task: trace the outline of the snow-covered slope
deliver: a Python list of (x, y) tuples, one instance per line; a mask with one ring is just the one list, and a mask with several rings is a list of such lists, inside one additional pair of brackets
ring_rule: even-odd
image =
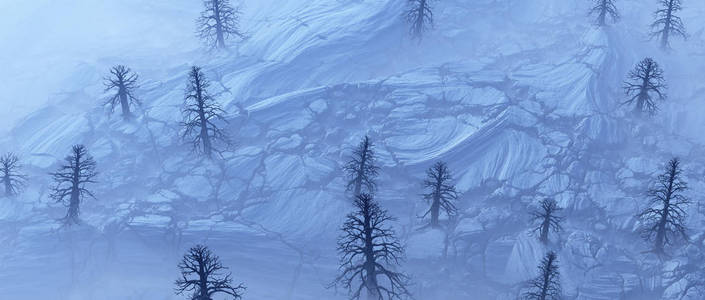
[[(683, 16), (692, 34), (688, 42), (675, 41), (673, 53), (660, 52), (646, 39), (647, 18), (655, 6), (638, 1), (620, 1), (623, 22), (604, 29), (594, 28), (586, 17), (587, 1), (457, 1), (435, 1), (437, 26), (422, 43), (409, 40), (401, 14), (405, 1), (297, 1), (245, 0), (243, 26), (251, 37), (227, 53), (208, 53), (187, 47), (158, 53), (137, 50), (130, 55), (113, 54), (74, 66), (68, 85), (45, 106), (23, 119), (3, 140), (2, 149), (21, 153), (31, 175), (29, 189), (17, 199), (3, 199), (0, 211), (0, 279), (0, 295), (26, 299), (179, 299), (171, 290), (179, 255), (196, 242), (208, 243), (248, 288), (246, 299), (345, 299), (345, 293), (327, 287), (336, 274), (335, 235), (350, 206), (340, 169), (352, 147), (367, 133), (375, 141), (382, 166), (377, 199), (399, 219), (395, 227), (407, 246), (407, 262), (401, 267), (412, 274), (416, 299), (516, 299), (547, 249), (528, 233), (528, 212), (541, 198), (554, 197), (565, 210), (565, 229), (549, 247), (559, 252), (564, 294), (571, 299), (698, 299), (697, 293), (684, 294), (685, 281), (668, 277), (668, 269), (693, 257), (677, 248), (674, 257), (664, 264), (641, 252), (648, 246), (639, 239), (635, 213), (645, 206), (644, 192), (662, 163), (675, 154), (683, 158), (694, 201), (703, 193), (701, 111), (697, 96), (705, 85), (692, 77), (705, 63), (701, 57), (703, 5), (689, 4)], [(189, 65), (202, 64), (230, 118), (227, 130), (237, 146), (214, 162), (198, 158), (179, 137), (180, 108)], [(98, 162), (99, 183), (95, 185), (97, 200), (87, 200), (82, 209), (83, 226), (66, 229), (57, 224), (64, 208), (48, 199), (49, 173), (76, 142), (86, 144)], [(633, 64), (648, 54), (662, 62), (670, 87), (670, 98), (656, 118), (635, 120), (621, 106), (620, 83)], [(424, 228), (421, 181), (426, 168), (438, 160), (448, 161), (462, 195), (459, 205), (463, 217), (446, 245), (445, 233)], [(102, 94), (101, 79), (107, 67), (123, 61), (142, 74), (140, 117), (128, 123), (107, 114), (99, 105)], [(697, 204), (692, 205), (690, 223), (695, 236), (703, 220)], [(178, 3), (173, 10), (181, 13), (194, 5)], [(37, 280), (43, 287), (26, 294)], [(689, 250), (705, 247), (695, 241)]]

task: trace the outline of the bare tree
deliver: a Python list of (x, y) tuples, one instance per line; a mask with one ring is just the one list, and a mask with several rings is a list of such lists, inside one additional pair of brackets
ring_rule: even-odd
[(596, 24), (602, 27), (606, 25), (608, 15), (612, 20), (613, 22), (617, 22), (619, 20), (620, 16), (615, 4), (616, 0), (593, 0), (594, 4), (590, 11), (591, 15), (597, 15)]
[(654, 38), (659, 39), (661, 44), (662, 49), (668, 49), (670, 46), (669, 40), (672, 35), (680, 36), (685, 39), (687, 35), (681, 18), (675, 14), (682, 9), (681, 0), (659, 0), (660, 6), (661, 6), (655, 13), (656, 20), (651, 25), (651, 37)]
[(72, 153), (65, 158), (65, 164), (61, 165), (58, 171), (49, 174), (53, 176), (54, 184), (51, 190), (51, 198), (58, 202), (64, 203), (68, 208), (68, 212), (63, 221), (68, 225), (79, 223), (79, 214), (80, 204), (85, 197), (89, 196), (95, 199), (94, 194), (86, 188), (87, 184), (95, 183), (94, 178), (97, 174), (95, 171), (96, 163), (92, 157), (88, 152), (85, 146), (81, 145), (76, 145), (72, 147)]
[(11, 197), (19, 194), (26, 184), (27, 176), (21, 171), (22, 165), (20, 164), (18, 156), (13, 153), (5, 153), (0, 159), (0, 181), (4, 186), (6, 196)]
[(341, 284), (348, 289), (351, 299), (360, 299), (364, 290), (369, 300), (400, 299), (410, 295), (407, 288), (409, 277), (390, 268), (399, 264), (403, 258), (404, 249), (397, 239), (394, 232), (386, 223), (395, 220), (385, 210), (381, 209), (369, 194), (361, 194), (356, 199), (354, 203), (356, 210), (347, 216), (347, 220), (341, 229), (343, 233), (338, 240), (338, 250), (341, 256), (340, 263), (341, 274), (336, 278), (336, 284)]
[(434, 21), (433, 12), (429, 3), (429, 2), (433, 0), (409, 0), (409, 7), (405, 14), (406, 21), (410, 24), (410, 33), (414, 38), (421, 39), (425, 31), (434, 26)]
[(562, 209), (557, 204), (557, 202), (553, 199), (545, 199), (540, 202), (540, 209), (531, 213), (531, 222), (535, 225), (534, 232), (539, 232), (539, 240), (544, 244), (548, 243), (550, 231), (559, 232), (562, 228), (560, 224), (563, 218), (558, 216), (558, 212)]
[(193, 66), (189, 74), (189, 81), (186, 90), (184, 107), (182, 112), (184, 119), (182, 124), (185, 129), (183, 133), (183, 139), (189, 139), (195, 150), (200, 150), (210, 159), (213, 152), (221, 151), (215, 147), (215, 143), (230, 144), (225, 131), (218, 126), (217, 122), (228, 123), (224, 116), (225, 112), (209, 93), (208, 90), (210, 83), (202, 72), (199, 67)]
[(120, 105), (122, 112), (123, 119), (128, 119), (132, 117), (132, 113), (130, 107), (132, 105), (141, 105), (141, 102), (135, 97), (134, 92), (139, 86), (137, 85), (138, 75), (130, 70), (132, 69), (122, 65), (116, 65), (110, 69), (111, 76), (104, 78), (105, 92), (108, 92), (114, 90), (115, 94), (107, 99), (105, 105), (110, 105), (111, 112), (113, 112), (118, 104)]
[(226, 48), (226, 40), (233, 36), (245, 38), (244, 34), (239, 27), (241, 13), (239, 8), (231, 5), (229, 0), (203, 0), (204, 10), (197, 21), (198, 33), (199, 37), (209, 46), (213, 48)]
[(621, 104), (626, 105), (635, 104), (634, 112), (638, 115), (646, 112), (653, 116), (658, 110), (658, 105), (656, 100), (664, 101), (666, 98), (665, 90), (667, 86), (663, 75), (663, 71), (652, 58), (646, 58), (638, 63), (634, 70), (629, 73), (628, 80), (624, 82), (624, 90), (629, 99)]
[(369, 194), (373, 194), (376, 188), (375, 180), (379, 171), (379, 167), (376, 166), (376, 155), (374, 150), (374, 146), (369, 137), (365, 136), (358, 146), (353, 152), (351, 158), (343, 168), (348, 178), (347, 187), (348, 191), (352, 190), (354, 194), (354, 197), (358, 197), (363, 191)]
[(688, 188), (686, 183), (682, 178), (682, 170), (679, 158), (673, 158), (667, 164), (663, 173), (659, 175), (655, 184), (648, 192), (650, 198), (649, 207), (637, 215), (641, 219), (643, 226), (642, 236), (648, 241), (654, 240), (654, 252), (658, 254), (664, 254), (664, 246), (672, 244), (674, 239), (680, 237), (687, 241), (688, 239), (685, 225), (687, 214), (685, 208), (691, 201), (682, 193)]
[(453, 215), (458, 211), (454, 203), (457, 200), (458, 194), (452, 182), (452, 176), (445, 162), (438, 162), (426, 171), (427, 177), (423, 184), (425, 188), (430, 191), (422, 196), (430, 203), (430, 207), (424, 216), (431, 215), (430, 225), (434, 228), (438, 228), (440, 211), (443, 210), (449, 217)]
[(550, 250), (542, 260), (538, 268), (539, 270), (539, 275), (534, 279), (529, 282), (530, 286), (530, 290), (524, 294), (524, 298), (528, 300), (556, 300), (561, 299), (561, 289), (559, 268), (556, 253)]
[(241, 299), (245, 287), (241, 284), (234, 286), (232, 282), (231, 273), (223, 274), (228, 269), (222, 265), (218, 256), (214, 255), (208, 247), (201, 245), (197, 245), (189, 249), (188, 253), (184, 255), (182, 260), (178, 266), (181, 272), (181, 277), (175, 281), (177, 295), (182, 295), (190, 291), (192, 300), (214, 300), (213, 295), (217, 293), (225, 294), (233, 297), (233, 299)]

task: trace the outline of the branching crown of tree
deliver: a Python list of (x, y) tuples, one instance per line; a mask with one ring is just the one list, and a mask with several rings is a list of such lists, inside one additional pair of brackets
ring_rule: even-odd
[(0, 157), (0, 181), (3, 185), (5, 190), (5, 195), (9, 197), (18, 195), (24, 187), (28, 177), (22, 173), (22, 166), (17, 155), (13, 153), (7, 153)]
[(394, 231), (386, 224), (394, 220), (385, 210), (381, 209), (369, 194), (362, 194), (356, 198), (354, 205), (356, 210), (348, 215), (344, 224), (341, 229), (343, 233), (338, 239), (338, 250), (340, 254), (341, 273), (336, 279), (336, 284), (340, 284), (349, 290), (351, 299), (360, 299), (364, 292), (368, 293), (366, 298), (378, 300), (401, 299), (410, 295), (408, 288), (408, 276), (402, 273), (394, 271), (392, 267), (397, 265), (403, 260), (404, 248), (397, 240)]
[(530, 289), (524, 296), (525, 299), (530, 300), (557, 300), (561, 299), (561, 289), (559, 268), (556, 253), (550, 250), (542, 260), (538, 268), (539, 270), (539, 275), (533, 280), (529, 281)]
[(190, 249), (184, 256), (178, 266), (181, 272), (181, 277), (175, 281), (176, 288), (175, 291), (177, 295), (182, 295), (185, 293), (190, 293), (193, 300), (213, 300), (214, 295), (219, 293), (228, 295), (236, 299), (241, 299), (245, 287), (241, 284), (234, 286), (232, 282), (231, 273), (224, 274), (228, 268), (222, 265), (218, 256), (214, 255), (208, 247), (201, 245), (196, 245)]
[(651, 58), (646, 58), (638, 63), (634, 70), (629, 73), (628, 80), (624, 82), (624, 89), (625, 93), (629, 98), (621, 104), (626, 105), (635, 105), (634, 112), (638, 115), (645, 113), (653, 115), (658, 111), (658, 105), (657, 100), (662, 101), (666, 99), (666, 95), (665, 91), (667, 87), (666, 82), (663, 76), (663, 71), (657, 63)]
[(225, 131), (219, 126), (219, 122), (224, 124), (228, 123), (225, 117), (225, 112), (209, 93), (208, 90), (210, 83), (205, 76), (199, 67), (193, 66), (189, 74), (189, 81), (186, 90), (184, 107), (182, 111), (184, 120), (182, 124), (184, 128), (183, 134), (183, 138), (188, 140), (192, 143), (194, 150), (199, 150), (209, 158), (212, 157), (213, 152), (223, 152), (216, 146), (219, 144), (226, 147), (230, 145), (229, 139)]
[(594, 0), (594, 6), (590, 9), (590, 14), (596, 16), (596, 24), (600, 26), (605, 26), (607, 23), (607, 17), (609, 17), (615, 22), (619, 21), (620, 16), (615, 3), (616, 0)]
[(203, 0), (204, 10), (197, 22), (199, 37), (209, 46), (213, 48), (227, 48), (226, 41), (235, 36), (245, 39), (245, 36), (239, 27), (241, 13), (238, 7), (232, 7), (229, 0)]
[(670, 39), (672, 35), (680, 36), (685, 39), (687, 36), (685, 28), (681, 19), (681, 18), (675, 14), (682, 9), (681, 0), (659, 0), (660, 6), (661, 6), (655, 13), (656, 20), (651, 25), (651, 37), (659, 40), (663, 49), (668, 49), (670, 46)]
[(457, 213), (457, 209), (454, 202), (458, 199), (458, 194), (452, 182), (452, 176), (445, 162), (437, 162), (426, 171), (427, 178), (424, 181), (424, 186), (429, 192), (423, 195), (425, 200), (426, 200), (430, 203), (430, 207), (424, 215), (424, 217), (430, 214), (431, 218), (430, 225), (436, 229), (439, 225), (439, 216), (441, 209), (450, 217)]
[(105, 92), (113, 91), (114, 89), (115, 94), (107, 99), (104, 105), (109, 105), (112, 113), (118, 105), (121, 107), (123, 118), (127, 119), (132, 116), (131, 108), (129, 107), (136, 105), (142, 105), (139, 99), (135, 97), (134, 92), (138, 88), (137, 81), (139, 77), (136, 73), (132, 72), (130, 68), (122, 65), (118, 65), (111, 68), (110, 71), (111, 75), (105, 78), (104, 77)]
[(434, 19), (433, 12), (429, 3), (431, 0), (409, 0), (409, 7), (405, 13), (406, 20), (410, 25), (410, 32), (411, 36), (420, 40), (426, 31), (434, 26)]
[(79, 214), (80, 204), (87, 195), (95, 199), (94, 194), (85, 187), (88, 184), (97, 182), (93, 179), (98, 175), (95, 171), (96, 163), (92, 157), (88, 152), (85, 146), (81, 145), (76, 145), (72, 147), (72, 153), (65, 158), (65, 164), (61, 165), (57, 171), (49, 174), (53, 177), (54, 184), (51, 189), (51, 198), (57, 202), (61, 202), (68, 207), (68, 212), (63, 221), (68, 225), (79, 223)]
[(541, 201), (539, 210), (532, 212), (531, 217), (532, 223), (535, 224), (534, 232), (539, 233), (539, 239), (543, 244), (548, 243), (550, 231), (559, 232), (562, 228), (560, 224), (562, 222), (562, 218), (557, 214), (561, 209), (554, 199), (545, 199)]
[(364, 192), (370, 194), (374, 194), (376, 187), (375, 180), (379, 171), (379, 167), (376, 166), (376, 155), (374, 150), (374, 146), (369, 137), (370, 136), (365, 136), (358, 146), (353, 152), (351, 158), (343, 168), (348, 178), (347, 187), (348, 191), (352, 190), (355, 198)]

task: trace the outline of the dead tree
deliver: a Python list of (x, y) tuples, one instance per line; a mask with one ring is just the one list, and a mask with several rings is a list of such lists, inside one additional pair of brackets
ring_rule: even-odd
[(354, 197), (357, 197), (364, 192), (369, 194), (373, 194), (376, 188), (375, 180), (379, 171), (379, 167), (376, 166), (376, 155), (374, 150), (374, 146), (369, 137), (365, 136), (358, 146), (353, 152), (351, 158), (343, 168), (348, 178), (347, 185), (347, 191), (353, 190)]
[(394, 271), (392, 268), (400, 263), (403, 258), (404, 249), (397, 239), (394, 232), (386, 223), (395, 220), (385, 210), (381, 209), (369, 194), (362, 194), (356, 198), (354, 205), (356, 209), (353, 213), (348, 214), (347, 219), (341, 229), (343, 233), (338, 240), (338, 249), (340, 256), (340, 267), (341, 273), (336, 279), (335, 283), (340, 284), (349, 290), (351, 299), (361, 299), (363, 293), (367, 293), (367, 300), (402, 299), (410, 294), (408, 288), (408, 276), (402, 273)]
[(679, 158), (673, 158), (667, 164), (663, 173), (659, 175), (656, 182), (653, 187), (649, 190), (648, 195), (650, 196), (649, 207), (637, 215), (641, 219), (643, 226), (642, 235), (646, 241), (654, 241), (653, 250), (655, 254), (664, 254), (664, 249), (666, 245), (671, 245), (676, 238), (681, 238), (687, 241), (688, 237), (686, 231), (686, 224), (687, 213), (685, 208), (691, 201), (683, 194), (688, 188), (686, 183), (682, 178), (682, 171)]
[(670, 38), (674, 35), (680, 36), (685, 39), (687, 36), (683, 23), (680, 17), (675, 14), (682, 9), (681, 0), (659, 0), (660, 6), (661, 6), (655, 13), (656, 20), (651, 25), (651, 37), (659, 40), (661, 44), (661, 49), (668, 49), (670, 46)]
[(616, 0), (593, 0), (595, 5), (591, 8), (590, 13), (592, 15), (596, 15), (596, 24), (603, 28), (607, 23), (607, 17), (611, 18), (613, 22), (617, 22), (619, 20), (620, 16), (615, 4)]
[(228, 124), (224, 116), (225, 112), (209, 93), (208, 90), (210, 83), (202, 72), (199, 67), (193, 66), (189, 74), (189, 81), (186, 90), (184, 107), (182, 112), (184, 120), (181, 126), (185, 127), (182, 138), (186, 139), (190, 139), (194, 150), (199, 150), (209, 158), (211, 158), (213, 153), (222, 151), (216, 147), (216, 143), (229, 145), (229, 140), (224, 130), (218, 126), (218, 122)]
[(236, 36), (241, 38), (245, 37), (239, 27), (241, 13), (238, 7), (232, 7), (229, 0), (203, 0), (204, 10), (197, 21), (198, 33), (199, 37), (211, 48), (218, 48), (222, 49), (226, 48), (226, 41), (232, 37)]
[(138, 75), (130, 70), (132, 69), (122, 65), (118, 65), (111, 68), (110, 71), (111, 75), (105, 78), (104, 77), (105, 92), (113, 91), (116, 93), (107, 99), (105, 105), (110, 105), (111, 112), (114, 112), (118, 104), (121, 108), (123, 118), (128, 119), (132, 117), (131, 106), (138, 105), (142, 105), (139, 99), (135, 97), (134, 92), (139, 86), (137, 85)]
[(429, 192), (423, 195), (425, 200), (426, 200), (430, 203), (430, 207), (423, 217), (431, 215), (430, 225), (434, 228), (439, 228), (439, 216), (442, 209), (449, 217), (457, 213), (457, 209), (454, 203), (458, 199), (458, 194), (452, 182), (452, 176), (445, 162), (438, 162), (426, 171), (427, 177), (423, 184), (425, 188), (429, 190)]
[(72, 153), (65, 158), (65, 164), (61, 165), (58, 171), (49, 174), (53, 177), (54, 184), (51, 189), (51, 198), (57, 202), (62, 203), (68, 207), (68, 211), (64, 219), (65, 224), (70, 225), (79, 223), (79, 211), (81, 202), (88, 196), (95, 199), (94, 194), (85, 186), (96, 182), (94, 179), (97, 174), (95, 171), (96, 163), (92, 157), (88, 152), (85, 146), (81, 145), (76, 145), (72, 147)]
[(18, 195), (24, 187), (28, 177), (22, 173), (22, 165), (20, 164), (18, 156), (13, 153), (7, 153), (0, 158), (0, 181), (4, 186), (6, 196), (10, 197)]
[(663, 71), (652, 58), (646, 58), (638, 63), (634, 70), (629, 73), (628, 80), (624, 82), (624, 90), (629, 99), (623, 102), (622, 105), (630, 105), (634, 104), (634, 113), (638, 115), (645, 113), (653, 115), (658, 111), (658, 105), (656, 100), (662, 101), (666, 99), (666, 95), (665, 90), (667, 86), (663, 75)]
[(433, 12), (429, 3), (432, 0), (409, 0), (409, 7), (405, 13), (406, 20), (410, 25), (410, 33), (412, 37), (420, 40), (425, 32), (434, 25), (434, 21)]
[(524, 294), (524, 299), (531, 300), (556, 300), (561, 299), (561, 291), (560, 276), (556, 252), (551, 251), (543, 258), (538, 268), (539, 270), (539, 275), (530, 281), (530, 290)]
[(232, 282), (231, 273), (224, 273), (228, 268), (222, 265), (218, 256), (214, 255), (208, 247), (201, 245), (197, 245), (189, 249), (188, 253), (184, 255), (178, 266), (181, 273), (181, 277), (175, 281), (176, 288), (175, 291), (177, 295), (182, 295), (189, 292), (192, 300), (214, 300), (213, 295), (219, 293), (228, 295), (236, 299), (241, 299), (245, 287), (241, 284), (234, 286)]
[(545, 244), (549, 242), (549, 235), (551, 231), (558, 232), (563, 228), (561, 227), (562, 217), (558, 217), (558, 213), (561, 209), (553, 199), (545, 199), (541, 201), (539, 210), (532, 212), (531, 216), (532, 216), (531, 220), (534, 225), (534, 232), (539, 234), (539, 240)]

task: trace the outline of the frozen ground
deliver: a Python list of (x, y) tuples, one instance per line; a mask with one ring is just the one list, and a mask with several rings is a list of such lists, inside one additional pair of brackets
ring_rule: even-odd
[[(395, 227), (407, 246), (407, 261), (401, 266), (413, 276), (416, 299), (515, 299), (546, 250), (527, 230), (528, 211), (543, 197), (554, 196), (565, 209), (565, 231), (550, 245), (559, 252), (565, 297), (573, 299), (700, 299), (698, 293), (684, 293), (685, 280), (662, 275), (678, 263), (688, 263), (693, 249), (702, 248), (702, 217), (699, 197), (705, 190), (703, 179), (702, 93), (705, 83), (696, 76), (705, 66), (702, 31), (705, 5), (688, 2), (682, 15), (691, 38), (674, 43), (674, 52), (663, 53), (645, 36), (654, 3), (620, 0), (623, 21), (604, 30), (594, 28), (586, 16), (588, 1), (534, 0), (437, 1), (436, 27), (420, 45), (409, 40), (401, 17), (404, 1), (296, 1), (262, 0), (244, 2), (244, 26), (251, 37), (229, 53), (205, 53), (193, 39), (191, 26), (199, 8), (190, 1), (156, 1), (147, 6), (138, 1), (85, 5), (80, 12), (136, 17), (127, 27), (113, 30), (102, 43), (91, 36), (99, 29), (68, 24), (57, 32), (79, 32), (75, 45), (63, 50), (48, 38), (34, 50), (46, 60), (34, 60), (16, 44), (4, 52), (19, 56), (10, 69), (21, 75), (7, 91), (15, 98), (42, 77), (47, 83), (26, 96), (49, 97), (25, 104), (16, 111), (35, 111), (19, 119), (4, 136), (1, 149), (21, 153), (31, 175), (31, 186), (21, 197), (0, 201), (0, 296), (17, 299), (183, 299), (172, 294), (179, 256), (194, 243), (208, 243), (248, 288), (245, 299), (345, 299), (345, 294), (326, 287), (336, 275), (335, 235), (350, 205), (339, 169), (352, 148), (365, 133), (374, 139), (383, 164), (378, 200), (398, 218)], [(683, 158), (694, 204), (690, 209), (693, 246), (673, 250), (677, 254), (663, 265), (642, 251), (648, 246), (638, 238), (635, 212), (645, 205), (644, 192), (660, 165), (675, 154)], [(190, 64), (202, 64), (230, 118), (229, 132), (238, 146), (216, 162), (200, 160), (177, 136), (186, 73)], [(87, 201), (82, 209), (83, 225), (66, 230), (56, 221), (65, 211), (47, 198), (48, 174), (74, 143), (85, 143), (98, 162), (97, 200)], [(463, 218), (447, 245), (445, 233), (423, 228), (420, 184), (425, 169), (440, 158), (448, 162), (457, 180)], [(644, 56), (652, 56), (663, 65), (669, 85), (669, 99), (657, 118), (634, 120), (618, 104), (623, 97), (619, 86), (628, 70)], [(126, 63), (142, 75), (140, 97), (145, 104), (139, 118), (128, 124), (101, 109), (102, 75), (112, 63)], [(45, 66), (57, 63), (62, 74), (46, 76)], [(11, 39), (20, 29), (1, 32), (0, 37)], [(103, 15), (99, 24), (121, 24)], [(159, 29), (132, 37), (144, 27)], [(25, 10), (46, 13), (45, 7), (30, 7)], [(54, 3), (57, 12), (71, 9)]]

